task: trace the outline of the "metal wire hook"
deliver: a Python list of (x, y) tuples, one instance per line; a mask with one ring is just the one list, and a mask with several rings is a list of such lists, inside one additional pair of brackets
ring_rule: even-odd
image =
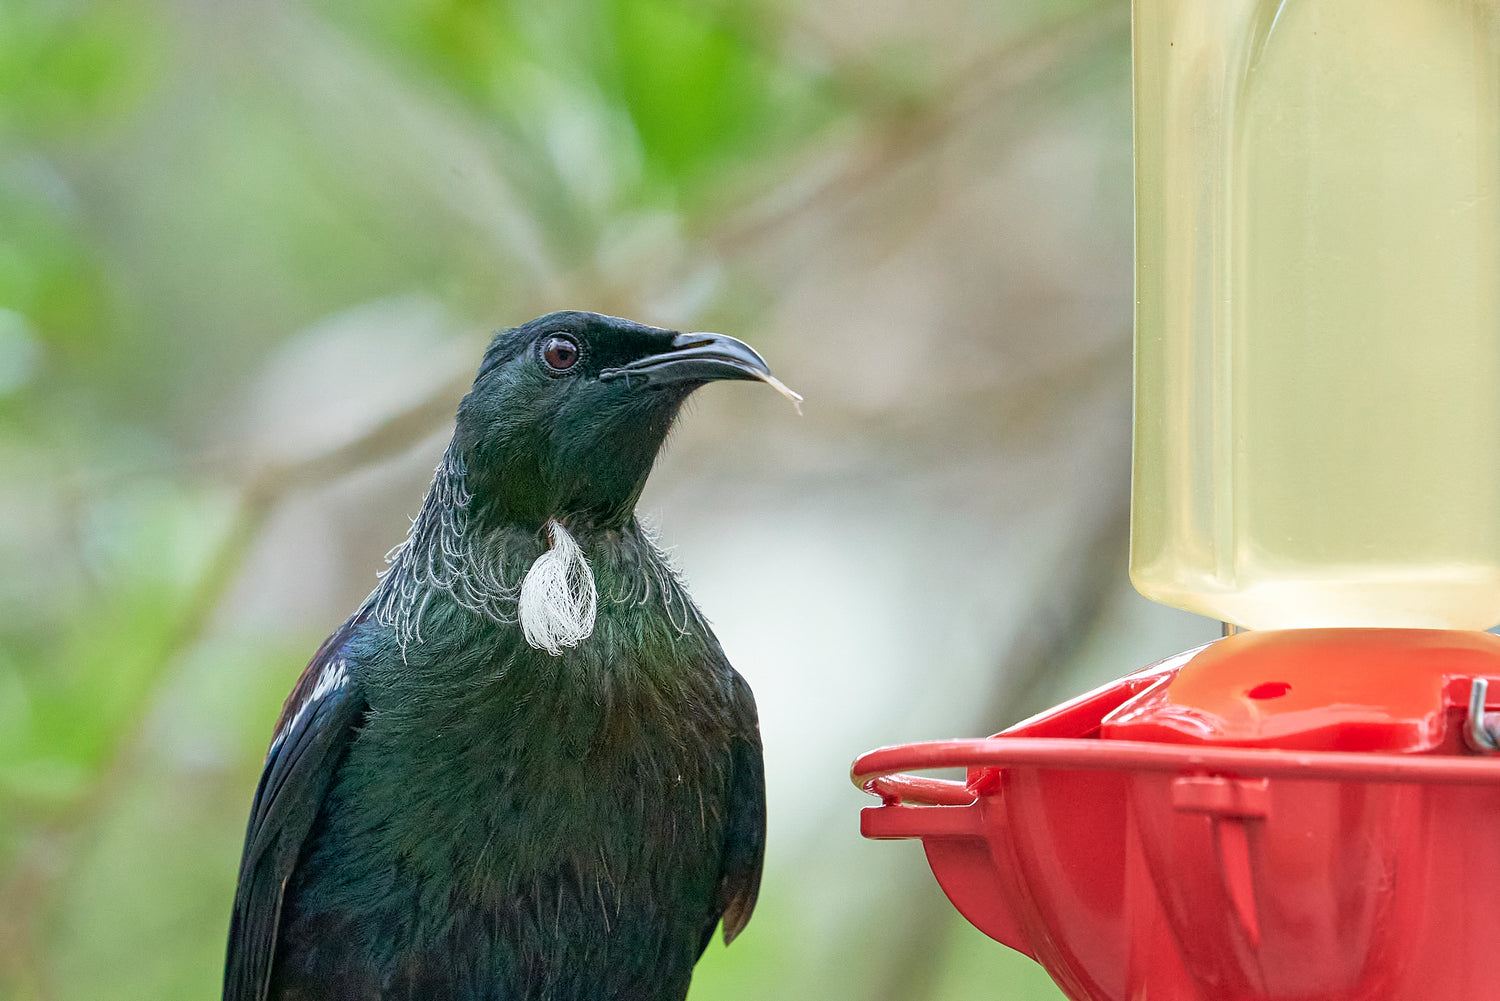
[(1471, 687), (1467, 717), (1465, 721), (1464, 732), (1465, 741), (1471, 749), (1483, 753), (1493, 753), (1500, 750), (1500, 739), (1497, 739), (1497, 719), (1500, 719), (1500, 714), (1485, 714), (1488, 679), (1475, 677), (1471, 681)]

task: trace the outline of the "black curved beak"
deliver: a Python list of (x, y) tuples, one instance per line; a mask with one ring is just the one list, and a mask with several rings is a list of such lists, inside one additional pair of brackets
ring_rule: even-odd
[(660, 385), (685, 382), (701, 383), (718, 380), (753, 380), (765, 382), (798, 405), (802, 397), (786, 387), (772, 375), (765, 360), (748, 344), (727, 335), (703, 332), (675, 334), (670, 350), (640, 358), (621, 366), (602, 370), (598, 378), (608, 381), (620, 378), (639, 379), (648, 384)]
[(674, 335), (671, 350), (638, 359), (620, 367), (602, 370), (600, 378), (606, 380), (628, 376), (642, 376), (644, 381), (659, 384), (687, 381), (709, 381), (727, 379), (761, 379), (771, 374), (768, 365), (754, 349), (736, 338), (712, 333), (684, 333)]

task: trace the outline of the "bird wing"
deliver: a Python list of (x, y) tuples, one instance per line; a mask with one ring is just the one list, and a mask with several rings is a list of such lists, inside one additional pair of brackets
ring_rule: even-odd
[[(733, 676), (733, 705), (740, 724), (731, 749), (732, 767), (726, 830), (717, 900), (718, 909), (722, 911), (723, 934), (726, 944), (732, 941), (748, 923), (755, 905), (761, 880), (766, 836), (765, 782), (762, 747), (755, 704), (748, 684), (734, 671)], [(714, 931), (712, 922), (702, 939), (705, 948)]]
[(331, 779), (367, 707), (350, 678), (343, 650), (358, 621), (353, 619), (328, 638), (306, 668), (283, 708), (252, 804), (231, 918), (224, 984), (224, 1001), (264, 1001), (268, 990), (286, 886)]

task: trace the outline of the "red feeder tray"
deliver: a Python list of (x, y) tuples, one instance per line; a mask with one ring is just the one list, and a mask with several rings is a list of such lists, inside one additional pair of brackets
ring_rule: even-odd
[[(1500, 932), (1500, 762), (1469, 748), (1493, 749), (1484, 692), (1500, 675), (1500, 638), (1482, 633), (1387, 629), (1325, 629), (1244, 633), (1174, 657), (987, 738), (930, 742), (878, 749), (855, 761), (853, 781), (884, 800), (862, 813), (862, 833), (871, 839), (920, 838), (938, 882), (958, 910), (989, 936), (1038, 960), (1074, 1001), (1424, 1001), (1491, 996), (1496, 983), (1491, 949)], [(908, 770), (967, 767), (966, 782), (917, 777)]]

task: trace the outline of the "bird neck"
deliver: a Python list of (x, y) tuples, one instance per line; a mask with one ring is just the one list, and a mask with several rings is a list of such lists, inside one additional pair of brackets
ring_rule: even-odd
[(485, 506), (469, 488), (464, 454), (456, 441), (450, 444), (435, 471), (431, 486), (405, 540), (388, 554), (388, 567), (361, 609), (392, 631), (403, 656), (424, 640), (423, 627), (442, 606), (475, 623), (520, 624), (528, 574), (558, 542), (559, 530), (577, 550), (602, 603), (640, 603), (654, 597), (683, 618), (697, 615), (667, 562), (631, 514), (620, 526), (607, 526), (567, 517), (547, 518), (536, 524), (507, 517), (493, 505)]
[(513, 564), (523, 557), (507, 539), (488, 538), (475, 517), (474, 498), (466, 483), (466, 466), (461, 450), (451, 443), (435, 470), (431, 486), (405, 540), (387, 555), (388, 566), (364, 605), (378, 622), (393, 629), (402, 650), (421, 641), (422, 618), (433, 600), (445, 597), (470, 612), (495, 621), (514, 621), (520, 577)]

